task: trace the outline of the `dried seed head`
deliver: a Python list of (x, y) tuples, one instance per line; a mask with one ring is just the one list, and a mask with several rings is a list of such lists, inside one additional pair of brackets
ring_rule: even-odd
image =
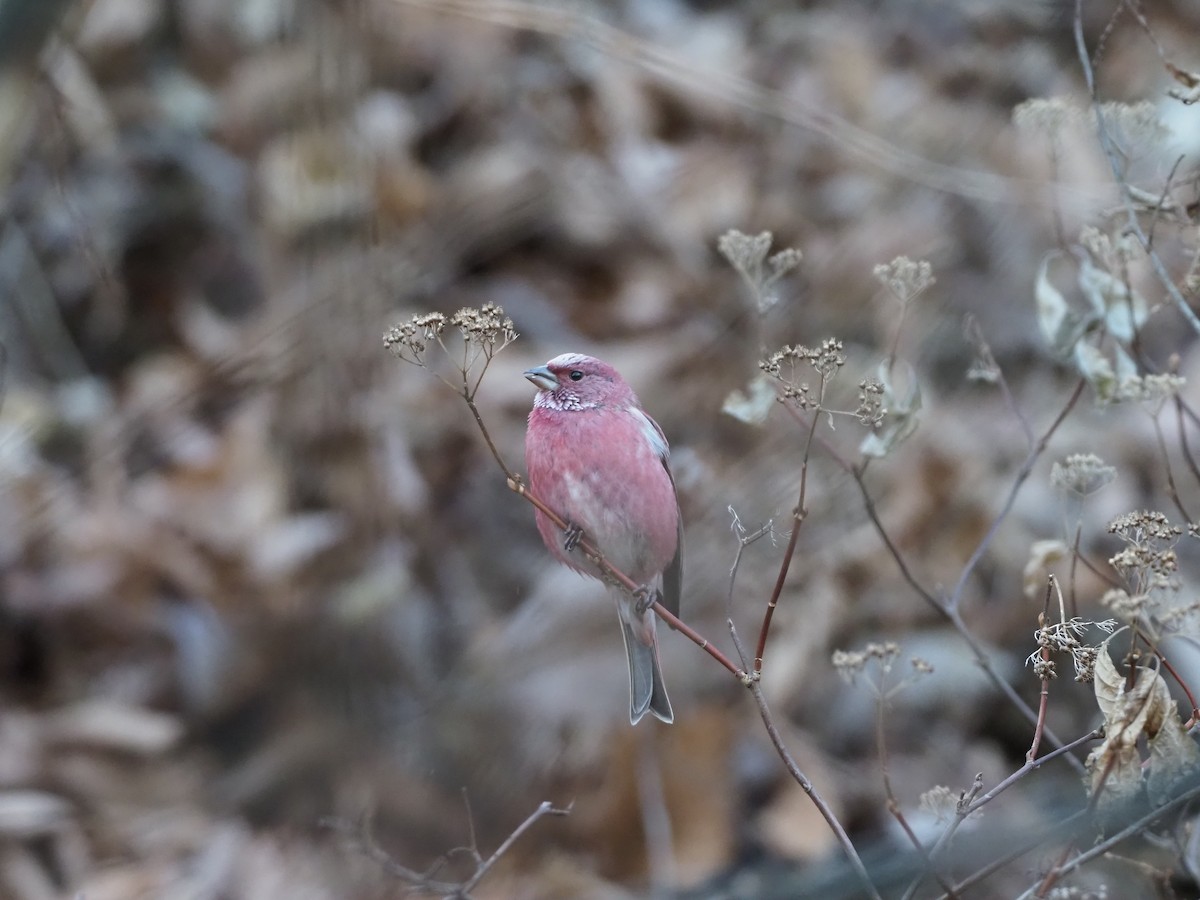
[(384, 345), (400, 359), (418, 365), (424, 365), (424, 354), (430, 342), (439, 340), (446, 325), (446, 319), (441, 313), (420, 313), (412, 316), (409, 321), (394, 326), (387, 331), (383, 338)]
[(1058, 489), (1081, 497), (1085, 497), (1096, 492), (1114, 480), (1117, 473), (1114, 467), (1106, 465), (1097, 455), (1089, 454), (1072, 454), (1060, 462), (1054, 463), (1051, 472), (1051, 484)]
[(931, 265), (927, 260), (912, 261), (906, 256), (899, 256), (889, 263), (875, 266), (873, 270), (875, 277), (903, 303), (907, 303), (926, 290), (936, 282)]
[(1032, 98), (1017, 105), (1013, 111), (1013, 124), (1022, 132), (1028, 134), (1038, 134), (1052, 138), (1056, 138), (1062, 130), (1080, 119), (1080, 110), (1064, 98)]

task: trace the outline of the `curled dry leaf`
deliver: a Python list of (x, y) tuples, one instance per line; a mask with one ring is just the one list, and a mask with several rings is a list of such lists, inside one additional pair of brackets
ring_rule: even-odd
[[(1160, 803), (1169, 798), (1174, 788), (1200, 768), (1200, 749), (1183, 728), (1176, 705), (1163, 678), (1153, 669), (1140, 668), (1131, 688), (1112, 662), (1106, 640), (1096, 661), (1094, 687), (1097, 703), (1104, 717), (1105, 739), (1088, 757), (1087, 764), (1090, 775), (1089, 793), (1104, 792), (1098, 797), (1097, 808), (1103, 817), (1107, 812), (1118, 812), (1139, 798), (1145, 789), (1152, 803)], [(1138, 743), (1144, 737), (1149, 751), (1149, 763), (1144, 770)]]

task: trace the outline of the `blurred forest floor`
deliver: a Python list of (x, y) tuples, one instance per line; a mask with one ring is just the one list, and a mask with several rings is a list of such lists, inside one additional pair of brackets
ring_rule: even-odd
[[(829, 402), (853, 410), (859, 385), (893, 352), (922, 391), (916, 431), (866, 471), (880, 519), (917, 581), (940, 596), (951, 590), (1003, 507), (1031, 444), (1066, 406), (1080, 375), (1046, 346), (1033, 300), (1040, 266), (1075, 307), (1087, 302), (1069, 279), (1085, 224), (1117, 237), (1123, 225), (1108, 164), (1088, 128), (1066, 128), (1055, 142), (1012, 126), (1013, 107), (1034, 96), (1086, 100), (1068, 3), (1021, 0), (491, 2), (371, 0), (5, 0), (0, 6), (0, 176), (6, 180), (0, 256), (0, 898), (383, 898), (403, 895), (402, 882), (321, 822), (370, 818), (380, 848), (418, 872), (474, 839), (485, 857), (544, 800), (572, 810), (524, 833), (472, 895), (525, 898), (857, 896), (827, 827), (776, 758), (746, 691), (681, 636), (662, 630), (664, 666), (678, 721), (629, 728), (623, 654), (603, 587), (558, 567), (540, 544), (529, 507), (507, 491), (463, 404), (432, 375), (390, 357), (381, 335), (416, 311), (500, 304), (522, 337), (495, 359), (477, 399), (503, 455), (518, 469), (532, 389), (519, 373), (567, 349), (599, 355), (622, 372), (668, 435), (686, 528), (684, 618), (723, 647), (735, 514), (749, 532), (773, 519), (776, 533), (745, 550), (732, 615), (751, 642), (779, 567), (799, 484), (804, 431), (777, 406), (757, 425), (721, 411), (732, 391), (749, 391), (763, 356), (784, 344), (843, 340), (847, 361)], [(792, 751), (872, 864), (898, 867), (896, 897), (916, 870), (911, 846), (886, 808), (871, 688), (838, 679), (830, 654), (888, 640), (935, 669), (888, 700), (883, 725), (896, 800), (927, 843), (943, 831), (922, 794), (995, 784), (1022, 764), (1033, 727), (984, 674), (959, 632), (908, 584), (871, 522), (856, 482), (818, 445), (808, 475), (808, 515), (767, 648), (763, 687)], [(1200, 481), (1185, 473), (1173, 408), (1097, 404), (1090, 386), (1060, 426), (962, 590), (958, 614), (1001, 675), (1035, 708), (1040, 684), (1025, 663), (1043, 604), (1044, 572), (1026, 569), (1035, 541), (1073, 541), (1095, 567), (1055, 567), (1081, 616), (1103, 619), (1115, 516), (1143, 507), (1173, 514), (1157, 421), (1184, 507), (1200, 508)], [(1086, 0), (1083, 23), (1104, 99), (1151, 102), (1171, 134), (1129, 135), (1129, 182), (1195, 203), (1200, 113), (1166, 93), (1175, 83), (1162, 57), (1196, 71), (1200, 8), (1191, 0), (1139, 3), (1150, 31), (1118, 3)], [(1085, 802), (1080, 773), (1059, 759), (1007, 794), (955, 871), (971, 873), (1052, 813)], [(1076, 896), (1149, 896), (1173, 878), (1181, 896), (1195, 896), (1198, 857), (1145, 844), (1129, 850), (1159, 874), (1109, 861), (1076, 874)], [(716, 244), (732, 228), (803, 254), (764, 313)], [(1188, 376), (1200, 366), (1193, 332), (1167, 303), (1136, 337), (1145, 359)], [(1049, 478), (1054, 461), (1095, 452), (1118, 478), (1088, 501), (1080, 529)], [(1091, 687), (1061, 676), (1052, 683), (1048, 727), (1070, 741), (1101, 722)], [(930, 261), (936, 283), (903, 308), (872, 272), (899, 255)], [(964, 897), (1015, 897), (1058, 857), (1051, 843)], [(1155, 243), (1177, 281), (1195, 258), (1195, 221), (1159, 221)], [(817, 434), (851, 460), (867, 432), (849, 418)], [(1200, 651), (1184, 638), (1171, 644), (1176, 670), (1200, 685)], [(1198, 554), (1180, 543), (1180, 597), (1190, 603)], [(967, 377), (990, 353), (1008, 385)], [(458, 852), (436, 877), (462, 880), (475, 866)], [(1165, 292), (1141, 267), (1132, 277), (1151, 305)], [(822, 889), (793, 879), (833, 871)]]

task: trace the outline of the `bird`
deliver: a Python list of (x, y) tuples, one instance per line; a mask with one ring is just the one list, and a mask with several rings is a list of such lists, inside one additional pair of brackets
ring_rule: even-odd
[(525, 453), (531, 493), (569, 524), (565, 533), (539, 509), (535, 521), (545, 545), (557, 559), (579, 573), (601, 579), (599, 568), (574, 550), (582, 536), (592, 543), (608, 561), (642, 587), (637, 597), (613, 587), (630, 673), (630, 723), (636, 725), (648, 712), (666, 724), (675, 720), (659, 662), (655, 612), (645, 601), (661, 577), (661, 603), (676, 617), (679, 612), (682, 576), (683, 529), (676, 489), (669, 465), (669, 445), (660, 426), (644, 411), (635, 393), (613, 366), (585, 354), (565, 353), (523, 373), (538, 390), (528, 419)]

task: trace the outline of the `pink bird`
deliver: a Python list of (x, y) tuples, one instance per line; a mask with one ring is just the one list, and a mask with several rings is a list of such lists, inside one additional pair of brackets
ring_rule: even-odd
[[(678, 616), (682, 570), (682, 524), (673, 480), (668, 467), (669, 447), (661, 429), (643, 409), (632, 389), (610, 365), (586, 355), (567, 353), (523, 373), (539, 389), (530, 414), (526, 439), (526, 461), (532, 493), (569, 523), (565, 535), (539, 510), (536, 515), (538, 530), (553, 556), (580, 573), (599, 578), (599, 571), (580, 553), (571, 553), (584, 536), (617, 568), (648, 590), (661, 574), (664, 606)], [(648, 711), (667, 724), (674, 720), (659, 664), (655, 613), (642, 602), (614, 589), (630, 671), (630, 722), (635, 725)]]

